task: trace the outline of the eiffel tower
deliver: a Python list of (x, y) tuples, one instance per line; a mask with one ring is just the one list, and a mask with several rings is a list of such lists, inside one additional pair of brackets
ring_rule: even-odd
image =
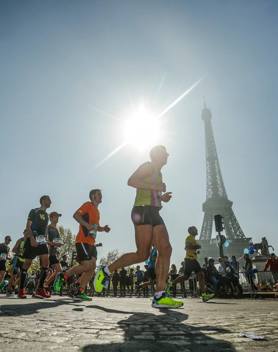
[(232, 209), (233, 202), (228, 199), (222, 176), (211, 122), (212, 116), (210, 111), (205, 105), (202, 112), (202, 118), (204, 122), (205, 128), (206, 160), (207, 185), (206, 192), (206, 200), (203, 204), (204, 217), (200, 235), (200, 241), (202, 246), (201, 257), (218, 255), (216, 240), (212, 240), (212, 235), (214, 216), (219, 215), (223, 216), (223, 221), (226, 238), (229, 242), (229, 246), (226, 251), (226, 255), (243, 255), (243, 248), (248, 247), (249, 238), (246, 238)]

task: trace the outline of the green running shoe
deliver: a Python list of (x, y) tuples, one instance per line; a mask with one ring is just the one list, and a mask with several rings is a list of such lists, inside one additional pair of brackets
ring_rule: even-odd
[(94, 279), (94, 286), (95, 290), (97, 293), (101, 293), (103, 290), (103, 289), (108, 287), (109, 281), (109, 277), (105, 272), (103, 267), (101, 267), (97, 272)]
[(92, 298), (87, 295), (83, 292), (80, 292), (74, 297), (80, 299), (83, 301), (92, 301)]
[(212, 299), (213, 297), (214, 299), (215, 294), (213, 293), (203, 293), (201, 296), (202, 301), (205, 302), (206, 302)]
[(152, 307), (157, 308), (170, 308), (174, 309), (178, 308), (182, 308), (184, 304), (181, 301), (175, 300), (171, 297), (164, 293), (161, 297), (157, 299), (157, 298), (154, 297), (152, 303)]
[(55, 281), (53, 286), (53, 290), (55, 294), (60, 294), (64, 281), (64, 277), (62, 273), (61, 275), (59, 275)]

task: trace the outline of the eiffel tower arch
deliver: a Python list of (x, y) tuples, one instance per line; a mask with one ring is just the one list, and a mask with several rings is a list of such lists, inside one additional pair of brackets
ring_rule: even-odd
[(219, 256), (216, 239), (212, 239), (212, 235), (215, 215), (221, 215), (223, 218), (224, 228), (226, 239), (229, 240), (230, 245), (226, 250), (226, 255), (234, 255), (238, 256), (243, 254), (243, 248), (248, 247), (248, 245), (250, 238), (246, 238), (236, 217), (232, 208), (233, 204), (228, 198), (223, 180), (214, 137), (212, 125), (212, 116), (210, 111), (205, 105), (202, 111), (202, 120), (204, 121), (205, 133), (206, 159), (206, 200), (203, 204), (203, 208), (204, 216), (199, 241), (202, 247), (201, 256), (203, 258), (207, 256)]

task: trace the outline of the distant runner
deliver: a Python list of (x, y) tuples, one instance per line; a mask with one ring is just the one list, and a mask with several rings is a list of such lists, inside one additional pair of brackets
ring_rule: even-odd
[(23, 256), (25, 260), (22, 267), (20, 278), (20, 288), (18, 294), (18, 298), (26, 298), (24, 287), (27, 274), (27, 271), (31, 265), (33, 260), (39, 255), (41, 269), (39, 278), (38, 285), (35, 291), (34, 296), (40, 298), (48, 298), (50, 297), (49, 293), (45, 290), (43, 286), (45, 279), (47, 275), (49, 264), (47, 240), (47, 236), (46, 231), (49, 219), (46, 210), (50, 207), (51, 203), (51, 198), (47, 195), (43, 195), (40, 199), (40, 207), (31, 210), (28, 216), (25, 233), (26, 238)]

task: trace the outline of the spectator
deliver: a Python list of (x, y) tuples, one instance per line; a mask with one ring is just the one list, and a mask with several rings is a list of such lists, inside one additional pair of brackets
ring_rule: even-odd
[(245, 265), (244, 266), (245, 273), (247, 280), (251, 287), (252, 291), (258, 290), (253, 280), (254, 276), (254, 271), (251, 259), (249, 255), (250, 254), (244, 254)]
[(136, 265), (136, 270), (135, 274), (136, 280), (135, 284), (136, 290), (136, 295), (140, 297), (141, 292), (140, 290), (140, 286), (143, 282), (144, 278), (144, 274), (142, 270), (141, 271), (139, 264), (137, 267)]
[(132, 296), (134, 291), (134, 269), (132, 268), (130, 268), (129, 273), (127, 277), (127, 284), (128, 294), (129, 292), (130, 296)]
[(126, 295), (126, 291), (127, 275), (127, 270), (126, 272), (125, 268), (122, 268), (119, 274), (120, 276), (120, 295), (121, 297), (125, 297)]
[[(181, 282), (180, 280), (181, 292), (184, 298), (186, 298), (186, 296), (185, 283), (183, 279)], [(182, 261), (180, 265), (181, 265), (178, 272), (178, 276), (183, 277), (184, 275), (184, 261)]]
[(171, 267), (170, 274), (169, 272), (171, 284), (173, 292), (172, 290), (172, 293), (175, 298), (176, 296), (176, 284), (174, 280), (178, 277), (176, 265), (174, 264), (172, 264)]
[(231, 266), (235, 272), (236, 273), (238, 274), (239, 272), (239, 262), (237, 261), (235, 256), (232, 256), (231, 259), (230, 264)]
[(117, 297), (117, 293), (118, 285), (120, 280), (120, 276), (117, 270), (115, 270), (112, 276), (112, 282), (114, 297)]
[(206, 272), (206, 278), (208, 282), (212, 287), (215, 293), (216, 292), (217, 292), (219, 288), (221, 280), (221, 276), (216, 267), (215, 266), (215, 262), (213, 258), (209, 258), (207, 267)]
[(278, 257), (273, 253), (272, 253), (266, 263), (264, 269), (264, 271), (267, 271), (268, 269), (269, 268), (272, 273), (274, 279), (274, 283), (278, 282)]

